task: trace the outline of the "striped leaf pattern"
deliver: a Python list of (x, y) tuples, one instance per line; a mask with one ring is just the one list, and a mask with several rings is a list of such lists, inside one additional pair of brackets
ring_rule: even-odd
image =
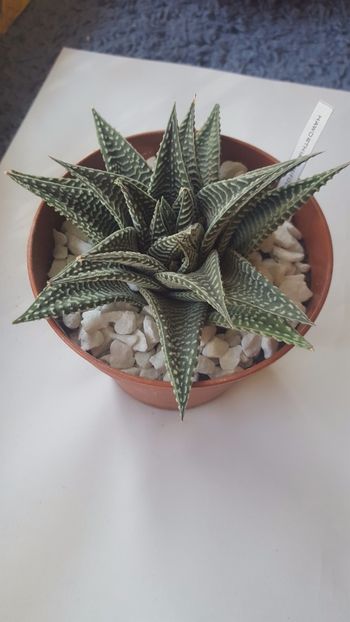
[(58, 317), (65, 313), (69, 313), (79, 310), (83, 311), (97, 306), (103, 304), (116, 301), (128, 302), (140, 306), (144, 304), (143, 298), (136, 292), (131, 291), (129, 287), (124, 283), (100, 280), (102, 281), (74, 282), (65, 282), (61, 284), (49, 285), (42, 291), (26, 312), (13, 323), (17, 323), (51, 317)]
[(267, 194), (260, 204), (242, 220), (232, 236), (232, 246), (244, 255), (257, 248), (261, 242), (281, 224), (286, 220), (293, 215), (296, 210), (300, 207), (317, 191), (337, 173), (348, 165), (342, 165), (325, 172), (276, 189)]
[(232, 304), (239, 303), (251, 306), (256, 308), (290, 320), (308, 324), (310, 321), (304, 313), (276, 287), (272, 285), (267, 279), (254, 268), (251, 263), (242, 257), (236, 252), (229, 251), (225, 258), (223, 275), (225, 292), (227, 304)]
[(161, 272), (156, 275), (156, 279), (164, 286), (170, 289), (181, 290), (189, 290), (194, 296), (198, 300), (206, 302), (224, 316), (229, 322), (229, 317), (227, 312), (225, 298), (225, 293), (222, 282), (219, 257), (215, 249), (207, 258), (200, 268), (195, 272), (184, 274), (172, 272)]
[(289, 325), (287, 321), (271, 313), (261, 311), (252, 307), (242, 304), (228, 305), (228, 310), (232, 323), (228, 323), (224, 317), (214, 311), (209, 314), (208, 323), (228, 328), (234, 327), (238, 329), (264, 336), (270, 336), (280, 341), (308, 349), (313, 349), (307, 340)]
[(187, 114), (179, 129), (179, 138), (184, 161), (187, 171), (188, 177), (191, 183), (192, 188), (195, 194), (201, 189), (202, 183), (199, 172), (196, 152), (195, 131), (195, 101), (193, 101)]
[(171, 300), (168, 297), (144, 290), (140, 291), (151, 308), (159, 330), (160, 340), (164, 352), (166, 368), (169, 374), (180, 413), (183, 418), (188, 399), (195, 367), (198, 362), (200, 334), (207, 315), (207, 305), (202, 302), (186, 302)]
[(156, 165), (150, 182), (149, 193), (154, 197), (158, 199), (163, 196), (171, 205), (174, 202), (179, 192), (182, 187), (190, 187), (190, 182), (187, 173), (181, 149), (176, 111), (174, 106), (157, 155)]
[(156, 319), (167, 368), (182, 417), (186, 406), (198, 357), (200, 331), (205, 322), (273, 337), (286, 343), (310, 349), (310, 344), (291, 326), (291, 322), (311, 323), (306, 315), (252, 266), (244, 257), (253, 250), (316, 191), (344, 167), (338, 167), (293, 184), (277, 187), (276, 182), (311, 156), (303, 157), (251, 171), (229, 180), (218, 181), (220, 160), (220, 122), (219, 107), (215, 106), (199, 133), (195, 129), (195, 101), (179, 128), (174, 106), (159, 149), (153, 174), (142, 156), (114, 129), (94, 111), (95, 124), (106, 170), (97, 170), (57, 160), (71, 176), (61, 179), (37, 177), (12, 171), (9, 175), (21, 185), (43, 198), (53, 208), (83, 231), (94, 246), (53, 277), (31, 306), (16, 322), (21, 322), (48, 317), (59, 317), (64, 313), (88, 309), (113, 301), (125, 301), (141, 306), (148, 302)]
[(96, 197), (92, 191), (86, 186), (71, 179), (57, 179), (53, 178), (37, 177), (12, 171), (8, 175), (22, 186), (40, 197), (44, 200), (60, 214), (65, 217), (80, 228), (91, 240), (97, 242), (103, 239), (117, 229), (118, 225), (102, 203)]
[(206, 122), (197, 134), (196, 137), (196, 149), (198, 165), (202, 182), (204, 186), (216, 182), (219, 178), (220, 154), (220, 110), (219, 105), (215, 105)]
[(149, 167), (144, 159), (121, 134), (110, 125), (93, 109), (93, 114), (99, 143), (101, 151), (107, 171), (139, 181), (148, 186), (151, 176), (151, 172)]

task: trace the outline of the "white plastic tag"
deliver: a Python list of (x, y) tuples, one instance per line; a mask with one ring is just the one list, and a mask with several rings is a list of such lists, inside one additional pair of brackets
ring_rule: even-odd
[[(291, 159), (312, 153), (317, 142), (333, 111), (333, 107), (324, 102), (320, 101), (316, 106), (306, 124), (299, 138), (291, 157)], [(278, 185), (281, 187), (287, 184), (295, 182), (300, 176), (306, 164), (306, 162), (291, 171), (284, 177), (280, 181)]]

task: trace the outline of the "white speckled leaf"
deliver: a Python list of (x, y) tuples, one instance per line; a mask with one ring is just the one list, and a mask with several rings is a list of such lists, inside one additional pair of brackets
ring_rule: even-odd
[(149, 193), (157, 199), (163, 196), (171, 205), (175, 200), (181, 187), (190, 187), (190, 183), (183, 158), (180, 143), (178, 125), (175, 106), (174, 106), (166, 129), (158, 151), (155, 169), (150, 182)]
[(229, 320), (225, 300), (225, 294), (222, 282), (221, 275), (219, 257), (215, 249), (207, 258), (200, 268), (195, 272), (183, 274), (172, 272), (161, 272), (155, 275), (156, 280), (166, 287), (171, 289), (188, 290), (199, 300), (206, 302)]
[(151, 176), (151, 172), (149, 167), (144, 159), (121, 134), (110, 125), (93, 109), (93, 114), (98, 138), (102, 155), (106, 166), (107, 171), (132, 178), (148, 186)]
[(273, 167), (269, 167), (267, 172), (263, 169), (259, 169), (259, 175), (252, 175), (248, 173), (233, 179), (220, 181), (207, 188), (202, 189), (197, 198), (207, 220), (207, 229), (203, 240), (202, 249), (203, 255), (208, 254), (215, 244), (220, 235), (228, 229), (237, 213), (241, 210), (254, 198), (258, 199), (259, 194), (263, 192), (275, 182), (296, 166), (311, 156), (307, 156), (282, 163), (277, 164)]
[(196, 136), (196, 151), (199, 170), (202, 183), (205, 185), (215, 182), (219, 179), (220, 153), (220, 107), (216, 103), (207, 120)]
[(129, 302), (136, 305), (141, 306), (145, 303), (142, 298), (137, 292), (132, 292), (125, 283), (105, 281), (90, 281), (86, 282), (71, 282), (46, 286), (26, 312), (19, 317), (14, 323), (30, 321), (48, 317), (57, 317), (65, 313), (93, 308), (99, 305), (115, 301)]
[(231, 325), (219, 314), (215, 311), (211, 313), (208, 318), (208, 323), (228, 328), (235, 326), (237, 329), (258, 334), (264, 336), (269, 336), (286, 343), (296, 345), (308, 349), (313, 349), (308, 341), (288, 324), (286, 320), (275, 315), (260, 310), (244, 304), (236, 304), (234, 305), (227, 305), (231, 320)]
[(227, 304), (231, 304), (240, 303), (252, 306), (275, 315), (294, 321), (311, 324), (309, 318), (286, 296), (281, 292), (279, 288), (273, 285), (248, 261), (236, 253), (229, 250), (225, 257), (223, 276), (226, 299)]
[(40, 197), (44, 200), (56, 211), (81, 229), (92, 241), (97, 242), (109, 235), (118, 228), (118, 225), (103, 203), (96, 197), (89, 187), (83, 185), (81, 181), (71, 179), (67, 179), (38, 177), (20, 173), (16, 171), (10, 171), (9, 176), (22, 186)]
[(182, 152), (189, 179), (191, 183), (194, 192), (197, 193), (203, 185), (200, 176), (197, 162), (195, 138), (195, 102), (194, 99), (187, 114), (179, 129), (179, 135)]
[(239, 224), (232, 237), (232, 246), (244, 255), (259, 247), (260, 243), (281, 224), (286, 220), (317, 191), (336, 174), (348, 165), (342, 165), (327, 171), (274, 190), (268, 193), (265, 197)]
[(196, 212), (195, 201), (192, 192), (187, 188), (182, 188), (180, 191), (176, 201), (179, 207), (177, 217), (176, 226), (176, 230), (180, 231), (187, 228), (196, 221)]
[(150, 224), (150, 236), (151, 244), (153, 244), (158, 238), (170, 235), (175, 232), (176, 216), (172, 208), (165, 199), (163, 196), (156, 204), (153, 215), (152, 220)]
[(177, 269), (182, 272), (190, 272), (196, 269), (199, 255), (199, 249), (203, 236), (204, 231), (202, 225), (197, 223), (184, 230), (170, 236), (160, 238), (148, 249), (148, 253), (172, 269), (171, 266), (172, 261), (178, 264)]
[(170, 300), (166, 297), (146, 290), (140, 290), (142, 294), (151, 308), (156, 321), (165, 358), (165, 364), (171, 380), (175, 397), (178, 404), (180, 413), (183, 418), (192, 383), (193, 374), (198, 360), (199, 350), (200, 333), (206, 319), (208, 306), (202, 302), (195, 303)]

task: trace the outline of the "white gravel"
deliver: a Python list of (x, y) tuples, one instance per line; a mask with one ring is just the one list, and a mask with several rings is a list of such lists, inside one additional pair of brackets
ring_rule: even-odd
[[(142, 309), (127, 303), (109, 303), (87, 311), (64, 314), (62, 320), (74, 340), (78, 342), (82, 349), (89, 352), (109, 365), (126, 373), (144, 378), (169, 380), (169, 374), (166, 372), (164, 354), (161, 348), (159, 334), (150, 305), (145, 305)], [(295, 302), (301, 309), (305, 310), (304, 304), (313, 296), (306, 282), (306, 277), (311, 267), (306, 263), (301, 232), (290, 222), (285, 222), (261, 244), (260, 251), (252, 253), (249, 258), (252, 264), (272, 283)], [(199, 348), (199, 357), (193, 380), (216, 378), (239, 371), (253, 365), (256, 359), (269, 358), (278, 350), (278, 342), (271, 337), (263, 337), (233, 329), (226, 330), (213, 326), (203, 326)], [(54, 276), (77, 256), (86, 252), (92, 247), (85, 235), (74, 225), (65, 221), (60, 231), (53, 230), (54, 244), (53, 260), (48, 277)], [(227, 161), (220, 166), (220, 180), (236, 176), (247, 170), (243, 163)], [(155, 164), (152, 157), (148, 162), (151, 167)]]

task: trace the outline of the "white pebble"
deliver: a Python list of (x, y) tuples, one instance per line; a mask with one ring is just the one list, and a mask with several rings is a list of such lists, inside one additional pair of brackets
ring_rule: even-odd
[(108, 355), (104, 355), (99, 359), (105, 362), (109, 365), (110, 365), (111, 355), (109, 354)]
[(140, 374), (140, 370), (136, 367), (132, 367), (127, 369), (122, 369), (123, 372), (133, 376), (139, 376)]
[(68, 314), (63, 314), (63, 322), (66, 327), (72, 330), (79, 328), (81, 321), (81, 315), (80, 311), (75, 311), (77, 312), (66, 313)]
[(253, 358), (246, 355), (242, 349), (242, 351), (240, 359), (240, 363), (243, 369), (245, 369), (251, 367), (253, 363)]
[(89, 239), (87, 235), (79, 228), (77, 226), (66, 220), (62, 225), (62, 231), (67, 234), (75, 235), (77, 237), (81, 240), (88, 242), (89, 242)]
[(146, 161), (148, 165), (152, 171), (155, 169), (156, 163), (156, 156), (150, 156)]
[(274, 243), (273, 235), (269, 235), (265, 240), (264, 239), (260, 246), (260, 250), (265, 253), (271, 253), (272, 249), (273, 249)]
[(160, 370), (164, 370), (165, 368), (165, 361), (164, 352), (161, 350), (155, 354), (151, 356), (149, 360), (155, 369)]
[(286, 276), (282, 282), (280, 286), (280, 290), (288, 297), (295, 302), (304, 302), (308, 300), (313, 296), (312, 291), (308, 287), (305, 281), (305, 276), (302, 274), (295, 274), (297, 275)]
[(242, 336), (240, 332), (236, 329), (227, 329), (223, 335), (223, 339), (228, 343), (229, 347), (233, 347), (239, 345), (240, 345)]
[(56, 243), (53, 253), (53, 257), (56, 259), (66, 259), (68, 255), (68, 250), (66, 246), (58, 245)]
[(264, 358), (267, 359), (271, 357), (277, 351), (278, 347), (278, 341), (271, 337), (266, 337), (265, 335), (262, 339), (261, 346), (264, 353)]
[(227, 352), (219, 359), (220, 367), (224, 370), (229, 371), (233, 371), (237, 367), (240, 362), (240, 358), (242, 350), (242, 346), (238, 345), (231, 348), (229, 348)]
[(302, 234), (290, 221), (286, 221), (284, 224), (284, 225), (291, 234), (292, 235), (298, 240), (301, 240), (302, 238)]
[(274, 246), (272, 253), (272, 256), (282, 262), (300, 262), (303, 260), (304, 256), (304, 252), (297, 252), (288, 250), (278, 246)]
[(92, 244), (81, 239), (75, 235), (73, 234), (68, 234), (68, 248), (71, 253), (77, 256), (80, 255), (87, 253), (92, 247)]
[(251, 264), (255, 266), (256, 268), (262, 261), (262, 256), (260, 252), (258, 251), (254, 251), (249, 254), (248, 258)]
[(145, 305), (142, 310), (145, 314), (150, 315), (153, 317), (154, 317), (154, 314), (152, 309), (150, 305)]
[(88, 351), (101, 345), (104, 343), (104, 336), (102, 332), (98, 330), (90, 333), (81, 328), (79, 332), (79, 340), (81, 347), (84, 351)]
[(296, 261), (295, 266), (297, 273), (302, 273), (302, 274), (306, 273), (310, 271), (311, 267), (310, 265), (306, 263), (297, 262)]
[(248, 169), (243, 163), (229, 160), (225, 160), (221, 165), (219, 171), (219, 178), (220, 180), (233, 178), (239, 175), (246, 173)]
[(203, 350), (203, 355), (209, 357), (215, 358), (219, 358), (225, 354), (229, 347), (227, 342), (220, 338), (216, 336), (206, 344)]
[(65, 259), (54, 259), (51, 265), (50, 270), (48, 273), (48, 277), (51, 278), (55, 276), (65, 267), (67, 263)]
[(171, 380), (170, 375), (167, 371), (163, 376), (163, 381), (170, 382)]
[(67, 239), (66, 235), (62, 232), (55, 229), (53, 229), (53, 234), (55, 246), (56, 245), (66, 246), (67, 244)]
[(153, 368), (145, 368), (141, 369), (140, 373), (140, 377), (152, 380), (155, 380), (159, 378), (160, 377), (160, 373), (159, 370), (156, 369), (152, 367)]
[(117, 339), (122, 342), (133, 348), (133, 346), (137, 343), (139, 336), (135, 333), (130, 335), (129, 334), (125, 335), (121, 334), (117, 335)]
[(70, 254), (69, 253), (66, 261), (67, 265), (68, 265), (74, 261), (75, 261), (76, 258), (75, 255)]
[(302, 246), (298, 240), (291, 234), (287, 227), (280, 225), (272, 235), (274, 243), (281, 247), (292, 251), (299, 252), (303, 253), (304, 251)]
[(153, 366), (150, 362), (150, 358), (155, 354), (155, 350), (152, 350), (148, 352), (140, 352), (136, 351), (135, 354), (135, 360), (137, 365), (141, 368), (150, 368)]
[(269, 282), (274, 283), (274, 278), (268, 267), (262, 262), (257, 268), (261, 275), (262, 274)]
[(119, 334), (129, 334), (134, 333), (137, 327), (136, 313), (132, 311), (118, 311), (114, 313), (116, 313), (117, 317), (114, 324), (115, 331)]
[(111, 359), (110, 360), (110, 365), (115, 368), (122, 369), (133, 367), (135, 360), (133, 352), (130, 346), (126, 345), (117, 339), (112, 341), (110, 348)]
[(81, 324), (86, 332), (93, 332), (102, 328), (107, 325), (107, 322), (104, 322), (103, 317), (99, 308), (83, 311), (82, 317)]
[(201, 348), (205, 345), (215, 336), (216, 332), (216, 326), (212, 325), (206, 325), (208, 326), (204, 326), (201, 332), (200, 343)]
[(143, 328), (146, 339), (147, 339), (148, 347), (152, 347), (158, 343), (160, 339), (158, 330), (156, 324), (155, 320), (150, 316), (146, 315), (143, 322)]
[(248, 358), (257, 356), (259, 354), (261, 347), (261, 343), (262, 339), (261, 336), (254, 334), (248, 333), (243, 336), (241, 344), (244, 353)]
[(146, 352), (149, 348), (146, 338), (143, 332), (139, 329), (137, 329), (135, 334), (137, 335), (137, 340), (133, 348), (135, 352)]
[(209, 358), (205, 356), (201, 355), (199, 355), (198, 362), (196, 369), (197, 374), (198, 373), (205, 374), (209, 376), (214, 373), (215, 369), (215, 365), (213, 361)]

